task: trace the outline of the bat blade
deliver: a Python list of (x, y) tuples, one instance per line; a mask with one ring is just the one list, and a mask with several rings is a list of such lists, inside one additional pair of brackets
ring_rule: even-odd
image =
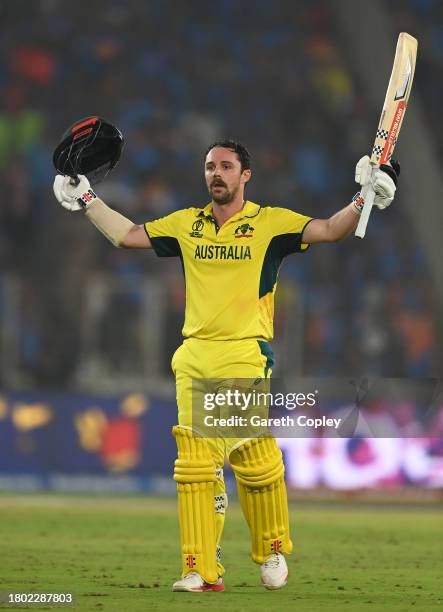
[(415, 70), (418, 40), (403, 31), (399, 36), (391, 75), (371, 155), (371, 162), (377, 165), (388, 163), (392, 156), (395, 147), (405, 114), (410, 95)]
[[(411, 91), (415, 70), (418, 41), (408, 33), (402, 32), (398, 38), (395, 56), (391, 74), (380, 119), (371, 153), (370, 161), (373, 166), (389, 163), (394, 151), (405, 114)], [(366, 198), (362, 213), (355, 234), (358, 238), (364, 238), (374, 197)], [(372, 189), (369, 184), (363, 187), (362, 193), (368, 194)]]

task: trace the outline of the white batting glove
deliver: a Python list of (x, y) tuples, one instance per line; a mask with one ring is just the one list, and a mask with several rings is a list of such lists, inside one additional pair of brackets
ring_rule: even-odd
[(70, 181), (74, 181), (70, 176), (56, 175), (53, 186), (53, 189), (55, 196), (60, 204), (66, 209), (73, 212), (87, 209), (97, 196), (91, 187), (89, 181), (85, 175), (78, 175), (79, 182), (76, 186)]
[[(394, 198), (396, 190), (396, 183), (391, 176), (397, 177), (397, 171), (390, 166), (382, 166), (374, 171), (371, 177), (371, 171), (373, 167), (370, 163), (370, 158), (366, 155), (360, 159), (357, 163), (355, 171), (355, 181), (364, 187), (370, 179), (375, 193), (374, 205), (381, 209), (385, 209), (390, 205)], [(390, 168), (389, 174), (387, 169), (383, 168)]]

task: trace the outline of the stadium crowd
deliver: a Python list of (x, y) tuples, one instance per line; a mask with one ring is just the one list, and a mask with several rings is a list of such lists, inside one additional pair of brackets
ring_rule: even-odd
[[(328, 216), (349, 202), (355, 191), (354, 165), (367, 150), (378, 110), (370, 108), (359, 87), (350, 56), (335, 25), (333, 5), (325, 0), (300, 0), (295, 13), (292, 2), (256, 0), (252, 11), (248, 3), (222, 0), (212, 7), (202, 2), (144, 2), (38, 0), (32, 3), (2, 3), (0, 14), (5, 27), (0, 43), (0, 176), (4, 198), (0, 213), (0, 279), (20, 278), (22, 289), (21, 323), (18, 327), (21, 361), (36, 386), (67, 385), (81, 358), (77, 325), (82, 312), (86, 282), (101, 273), (113, 275), (132, 288), (145, 277), (160, 276), (168, 286), (166, 352), (178, 344), (183, 313), (184, 289), (178, 262), (157, 260), (151, 253), (129, 253), (111, 248), (79, 215), (69, 215), (57, 205), (52, 194), (52, 151), (64, 130), (77, 119), (93, 114), (103, 115), (121, 128), (127, 142), (120, 166), (96, 190), (104, 200), (140, 224), (185, 206), (205, 204), (208, 198), (203, 181), (203, 152), (209, 143), (223, 134), (242, 140), (252, 153), (254, 175), (247, 196), (255, 202), (285, 206), (312, 216)], [(279, 278), (282, 286), (299, 286), (304, 304), (304, 338), (294, 338), (294, 343), (303, 343), (303, 371), (310, 375), (343, 375), (354, 371), (387, 376), (436, 376), (436, 314), (432, 286), (423, 250), (415, 239), (413, 225), (401, 205), (401, 186), (396, 203), (382, 215), (373, 214), (367, 240), (312, 247), (306, 256), (288, 258)], [(419, 86), (436, 105), (441, 81), (426, 78), (425, 70), (442, 64), (442, 34), (434, 23), (418, 77)], [(419, 11), (424, 30), (433, 15), (422, 8), (440, 3), (411, 0), (402, 22)], [(122, 327), (117, 306), (107, 324), (110, 330)], [(130, 291), (127, 300), (137, 309), (136, 299)]]

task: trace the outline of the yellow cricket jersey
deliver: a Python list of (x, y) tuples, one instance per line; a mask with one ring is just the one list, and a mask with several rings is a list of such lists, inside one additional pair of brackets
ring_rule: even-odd
[(180, 210), (160, 219), (145, 223), (145, 228), (155, 252), (160, 257), (180, 256), (184, 271), (186, 290), (186, 309), (183, 336), (211, 340), (239, 340), (244, 339), (271, 340), (273, 336), (274, 297), (280, 264), (286, 255), (306, 250), (309, 245), (302, 243), (303, 230), (312, 219), (284, 208), (266, 207), (247, 201), (242, 209), (219, 228), (212, 214), (212, 202), (204, 208), (189, 208)]

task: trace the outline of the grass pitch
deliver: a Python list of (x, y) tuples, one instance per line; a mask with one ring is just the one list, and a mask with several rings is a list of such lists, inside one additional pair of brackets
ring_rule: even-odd
[(433, 509), (376, 509), (347, 506), (293, 504), (290, 509), (295, 550), (289, 561), (290, 578), (288, 586), (279, 591), (266, 591), (259, 583), (259, 569), (249, 558), (249, 535), (238, 507), (234, 503), (228, 510), (223, 545), (226, 591), (222, 593), (171, 593), (171, 583), (179, 577), (178, 532), (175, 500), (40, 496), (4, 496), (0, 497), (0, 589), (23, 592), (74, 592), (76, 599), (75, 609), (81, 611), (165, 611), (202, 610), (210, 606), (235, 612), (263, 610), (267, 612), (378, 611), (401, 612), (442, 610), (443, 522), (440, 511)]

